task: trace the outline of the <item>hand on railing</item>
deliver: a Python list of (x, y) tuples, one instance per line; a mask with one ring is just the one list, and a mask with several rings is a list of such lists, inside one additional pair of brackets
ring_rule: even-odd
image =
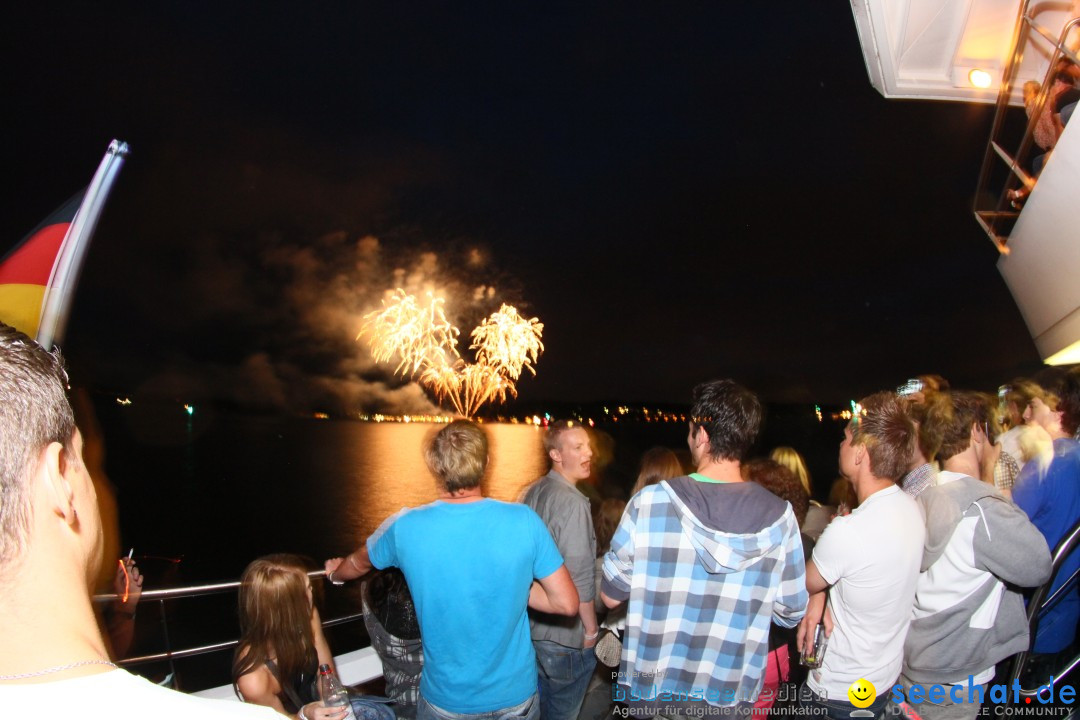
[(130, 556), (119, 559), (113, 587), (115, 595), (108, 609), (106, 625), (113, 653), (116, 658), (126, 657), (131, 647), (134, 637), (134, 623), (137, 606), (141, 598), (144, 579), (134, 561)]
[(116, 598), (113, 602), (113, 613), (124, 613), (133, 618), (142, 593), (142, 588), (144, 579), (133, 559), (131, 557), (119, 559), (117, 572), (114, 581), (114, 591)]

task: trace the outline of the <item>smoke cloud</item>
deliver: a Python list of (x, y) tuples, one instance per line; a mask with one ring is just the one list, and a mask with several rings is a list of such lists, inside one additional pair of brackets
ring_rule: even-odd
[[(230, 337), (195, 341), (191, 357), (173, 358), (166, 371), (140, 385), (146, 394), (202, 400), (210, 396), (239, 406), (264, 411), (317, 412), (354, 416), (357, 412), (434, 413), (441, 411), (417, 384), (392, 375), (393, 365), (378, 365), (372, 360), (365, 338), (356, 339), (367, 313), (382, 308), (381, 300), (398, 287), (417, 295), (431, 292), (444, 298), (448, 319), (463, 329), (458, 351), (468, 358), (468, 331), (507, 299), (494, 282), (487, 251), (472, 246), (452, 246), (440, 252), (389, 247), (371, 234), (356, 239), (339, 230), (304, 243), (289, 241), (278, 235), (263, 235), (254, 258), (210, 238), (198, 242), (194, 254), (196, 270), (188, 280), (195, 285), (184, 293), (189, 300), (169, 310), (169, 327), (198, 337), (228, 327)], [(200, 357), (200, 346), (216, 341), (215, 357)]]

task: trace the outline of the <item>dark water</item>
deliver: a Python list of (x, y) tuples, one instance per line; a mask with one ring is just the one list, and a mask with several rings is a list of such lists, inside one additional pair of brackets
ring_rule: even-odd
[[(175, 446), (147, 443), (137, 427), (118, 437), (115, 427), (108, 435), (107, 475), (117, 490), (124, 547), (135, 546), (138, 554), (182, 557), (185, 578), (199, 581), (235, 577), (251, 559), (269, 552), (295, 552), (321, 558), (352, 550), (387, 517), (404, 506), (420, 505), (436, 498), (435, 485), (422, 460), (422, 442), (439, 426), (423, 424), (381, 424), (340, 421), (288, 420), (234, 417), (219, 420), (211, 431), (191, 430), (191, 440)], [(537, 429), (521, 425), (490, 425), (492, 457), (485, 483), (486, 494), (503, 500), (514, 500), (522, 486), (546, 471)]]
[[(133, 546), (149, 588), (236, 579), (250, 560), (270, 552), (294, 552), (319, 560), (351, 551), (391, 513), (435, 499), (435, 483), (423, 463), (421, 447), (439, 425), (272, 418), (222, 413), (208, 407), (196, 407), (190, 416), (179, 403), (118, 405), (113, 398), (96, 397), (93, 403), (105, 449), (105, 474), (114, 491), (118, 508), (120, 536), (114, 546), (119, 554)], [(235, 595), (173, 602), (163, 610), (152, 603), (140, 610), (136, 654), (161, 651), (166, 645), (160, 625), (162, 611), (167, 614), (172, 648), (235, 638)], [(594, 439), (599, 482), (615, 491), (632, 486), (641, 452), (656, 444), (684, 451), (686, 428), (680, 423), (631, 423), (598, 427)], [(538, 427), (487, 423), (492, 453), (484, 485), (486, 495), (513, 501), (525, 485), (548, 470)], [(835, 465), (837, 428), (824, 428), (806, 411), (787, 416), (774, 412), (761, 447), (791, 443), (813, 457), (816, 447)], [(219, 659), (182, 662), (178, 668), (186, 690), (226, 683), (229, 653), (219, 653)], [(326, 617), (355, 612), (360, 605), (354, 584), (326, 590)], [(366, 643), (362, 626), (332, 632), (330, 642), (337, 653)], [(148, 674), (165, 672), (159, 667), (148, 669)]]

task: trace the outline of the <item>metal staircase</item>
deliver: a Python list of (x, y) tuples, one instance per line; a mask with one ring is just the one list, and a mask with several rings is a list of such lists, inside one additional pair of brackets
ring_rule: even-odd
[[(1010, 191), (1023, 186), (1029, 192), (1035, 187), (1036, 179), (1023, 168), (1031, 153), (1034, 130), (1047, 100), (1051, 76), (1058, 61), (1064, 56), (1080, 66), (1080, 58), (1064, 44), (1073, 29), (1080, 26), (1080, 16), (1065, 23), (1059, 36), (1055, 36), (1035, 21), (1030, 11), (1031, 0), (1025, 0), (1020, 4), (1012, 42), (1000, 85), (993, 122), (976, 189), (973, 210), (976, 220), (1002, 255), (1009, 254), (1008, 238), (1021, 210), (1012, 206), (1009, 196)], [(1029, 49), (1031, 39), (1036, 36), (1045, 39), (1052, 48), (1049, 65), (1033, 110), (1014, 152), (1010, 153), (1005, 146), (1015, 143), (1015, 133), (1010, 133), (1007, 118), (1016, 72), (1022, 61), (1025, 50)], [(1014, 138), (1011, 144), (1005, 137), (1011, 134)], [(1002, 166), (1002, 162), (1007, 172), (1000, 172)]]

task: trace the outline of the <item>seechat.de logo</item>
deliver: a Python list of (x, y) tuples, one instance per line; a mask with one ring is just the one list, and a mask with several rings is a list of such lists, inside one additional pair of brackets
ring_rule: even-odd
[(1055, 689), (1053, 676), (1048, 684), (1040, 686), (1034, 697), (1021, 697), (1021, 686), (1019, 680), (1013, 680), (1012, 685), (996, 684), (985, 686), (974, 682), (974, 677), (969, 675), (967, 682), (953, 685), (934, 684), (928, 687), (918, 683), (912, 684), (906, 693), (900, 684), (893, 686), (891, 700), (899, 705), (905, 702), (917, 711), (922, 703), (941, 704), (949, 702), (954, 704), (977, 703), (985, 706), (988, 702), (1000, 706), (1010, 703), (1020, 707), (1007, 708), (1009, 714), (1037, 714), (1026, 710), (1036, 711), (1040, 707), (1058, 702), (1067, 706), (1075, 701), (1076, 693), (1074, 686), (1065, 685)]

